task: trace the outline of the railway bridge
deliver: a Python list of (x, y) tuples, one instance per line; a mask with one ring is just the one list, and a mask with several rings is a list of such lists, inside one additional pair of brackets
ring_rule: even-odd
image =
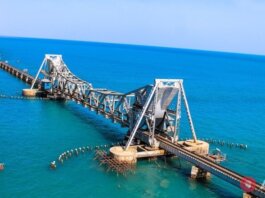
[[(102, 115), (107, 119), (111, 119), (114, 123), (118, 123), (123, 127), (128, 127), (128, 132), (124, 145), (118, 153), (112, 153), (118, 158), (124, 160), (130, 159), (135, 156), (130, 149), (139, 143), (145, 144), (149, 151), (153, 152), (163, 150), (162, 155), (171, 154), (175, 155), (193, 164), (191, 174), (192, 178), (206, 177), (212, 174), (240, 188), (245, 177), (236, 172), (222, 166), (215, 161), (209, 154), (209, 144), (197, 138), (190, 111), (182, 79), (155, 79), (154, 84), (146, 85), (126, 93), (122, 93), (102, 88), (94, 88), (92, 83), (86, 81), (79, 78), (72, 73), (64, 62), (61, 55), (47, 54), (44, 59), (35, 77), (4, 62), (0, 62), (0, 68), (10, 73), (31, 85), (31, 89), (24, 89), (22, 93), (32, 96), (38, 95), (54, 99), (72, 100), (90, 110)], [(247, 180), (243, 185), (251, 190), (244, 193), (244, 197), (265, 197), (265, 190), (261, 184)], [(186, 113), (189, 123), (192, 139), (185, 141), (180, 141), (180, 120), (183, 113)], [(184, 106), (185, 111), (181, 111)], [(159, 156), (162, 152), (157, 152)]]

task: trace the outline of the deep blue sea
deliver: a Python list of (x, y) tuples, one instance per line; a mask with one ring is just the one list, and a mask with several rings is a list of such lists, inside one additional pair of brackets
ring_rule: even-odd
[[(198, 138), (211, 138), (229, 142), (247, 144), (249, 148), (245, 151), (235, 148), (223, 147), (219, 145), (213, 145), (211, 149), (220, 148), (227, 156), (227, 161), (222, 164), (244, 175), (253, 177), (258, 181), (262, 183), (265, 178), (265, 143), (264, 139), (265, 121), (265, 56), (261, 56), (190, 50), (84, 42), (56, 40), (15, 38), (0, 37), (0, 60), (5, 61), (21, 69), (27, 68), (31, 74), (35, 75), (46, 53), (62, 54), (65, 62), (73, 73), (81, 78), (90, 82), (97, 88), (107, 88), (122, 92), (126, 92), (144, 85), (153, 83), (155, 78), (179, 78), (183, 79)], [(198, 198), (211, 197), (242, 197), (242, 191), (223, 181), (214, 176), (208, 181), (197, 182), (189, 178), (191, 165), (186, 162), (174, 159), (151, 161), (146, 160), (138, 162), (135, 174), (131, 174), (126, 177), (116, 175), (99, 166), (92, 153), (84, 154), (69, 160), (55, 170), (50, 170), (49, 163), (57, 158), (60, 153), (72, 148), (89, 145), (100, 145), (120, 141), (126, 131), (119, 126), (88, 110), (72, 102), (6, 99), (0, 98), (0, 162), (5, 162), (5, 170), (0, 173), (0, 198), (13, 197), (62, 197), (66, 198), (83, 197), (188, 197)], [(0, 94), (11, 95), (21, 95), (21, 90), (28, 85), (0, 69)], [(187, 123), (184, 116), (181, 131), (181, 137), (190, 137)]]

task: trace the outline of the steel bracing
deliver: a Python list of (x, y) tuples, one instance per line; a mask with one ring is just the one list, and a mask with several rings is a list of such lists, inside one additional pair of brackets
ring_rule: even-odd
[(155, 137), (155, 133), (162, 133), (174, 142), (178, 140), (179, 132), (179, 124), (181, 112), (181, 100), (184, 100), (184, 105), (187, 111), (187, 114), (190, 125), (193, 138), (196, 142), (196, 135), (191, 116), (183, 85), (183, 80), (179, 79), (156, 79), (153, 85), (147, 85), (126, 93), (121, 93), (105, 89), (94, 88), (92, 84), (77, 77), (72, 73), (64, 62), (61, 55), (48, 55), (45, 56), (32, 85), (32, 89), (34, 86), (34, 82), (38, 79), (47, 80), (45, 81), (51, 82), (52, 86), (48, 91), (51, 95), (75, 101), (91, 110), (103, 115), (114, 122), (117, 122), (124, 126), (129, 128), (129, 138), (125, 148), (126, 150), (132, 143), (136, 133), (140, 133), (140, 131), (149, 131), (150, 135), (150, 146), (158, 146)]

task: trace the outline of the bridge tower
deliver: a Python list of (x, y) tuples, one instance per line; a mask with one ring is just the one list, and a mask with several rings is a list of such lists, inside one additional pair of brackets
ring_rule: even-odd
[[(154, 84), (141, 87), (124, 94), (103, 88), (94, 88), (92, 84), (75, 76), (70, 70), (64, 62), (61, 55), (46, 54), (42, 63), (32, 84), (31, 89), (33, 89), (37, 80), (41, 80), (41, 86), (38, 90), (46, 93), (49, 98), (59, 99), (72, 100), (82, 105), (90, 110), (98, 113), (115, 122), (119, 123), (124, 127), (128, 127), (128, 134), (125, 146), (118, 148), (112, 148), (110, 151), (116, 158), (122, 161), (132, 161), (136, 162), (137, 155), (137, 151), (134, 145), (139, 141), (150, 147), (149, 150), (155, 153), (159, 153), (160, 141), (155, 137), (160, 136), (171, 141), (172, 143), (180, 145), (186, 149), (193, 152), (204, 155), (208, 154), (209, 148), (209, 144), (205, 142), (198, 140), (196, 134), (182, 79), (155, 79)], [(183, 106), (188, 119), (192, 139), (185, 141), (179, 141), (180, 131), (180, 123)], [(198, 175), (194, 167), (192, 173), (200, 176), (201, 170), (196, 168)]]

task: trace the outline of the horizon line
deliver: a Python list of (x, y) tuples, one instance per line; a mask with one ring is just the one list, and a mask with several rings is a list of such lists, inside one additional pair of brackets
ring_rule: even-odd
[(141, 44), (127, 43), (116, 43), (101, 41), (80, 40), (76, 39), (68, 39), (54, 38), (34, 37), (16, 36), (0, 35), (0, 38), (5, 38), (24, 39), (32, 39), (47, 40), (60, 41), (79, 42), (84, 42), (98, 44), (115, 45), (130, 46), (134, 47), (157, 48), (161, 48), (167, 50), (179, 50), (194, 51), (203, 53), (207, 52), (214, 53), (236, 55), (243, 55), (252, 56), (265, 57), (265, 54), (261, 54), (247, 53), (242, 52), (224, 51), (208, 50), (204, 49), (190, 48), (181, 48), (168, 46), (148, 45)]

